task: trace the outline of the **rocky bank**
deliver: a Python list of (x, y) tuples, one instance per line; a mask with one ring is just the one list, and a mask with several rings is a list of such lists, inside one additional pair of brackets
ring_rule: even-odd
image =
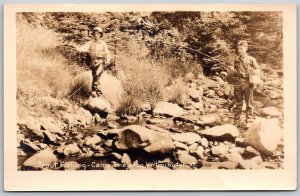
[(188, 89), (185, 104), (179, 105), (165, 101), (159, 102), (153, 107), (146, 102), (137, 116), (116, 116), (115, 111), (125, 92), (117, 79), (106, 73), (100, 79), (103, 96), (89, 99), (81, 106), (76, 106), (66, 100), (58, 100), (49, 98), (51, 103), (64, 109), (57, 112), (56, 116), (39, 116), (31, 112), (27, 112), (23, 115), (18, 114), (17, 134), (18, 150), (18, 170), (67, 170), (114, 169), (123, 170), (148, 169), (152, 170), (201, 169), (278, 169), (284, 167), (283, 112), (283, 94), (282, 79), (280, 74), (275, 73), (264, 78), (264, 87), (255, 95), (255, 105), (258, 109), (254, 119), (248, 124), (248, 128), (241, 129), (233, 125), (233, 114), (227, 108), (232, 87), (220, 77), (216, 76), (211, 79), (201, 75), (198, 79), (187, 82)]

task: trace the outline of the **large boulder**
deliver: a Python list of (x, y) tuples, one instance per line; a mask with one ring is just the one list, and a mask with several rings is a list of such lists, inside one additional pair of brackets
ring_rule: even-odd
[(57, 157), (54, 155), (53, 151), (49, 148), (46, 149), (41, 151), (35, 154), (26, 160), (23, 164), (23, 166), (32, 168), (37, 169), (41, 169), (48, 166), (49, 168), (49, 165), (53, 164), (58, 161)]
[(93, 113), (97, 113), (101, 115), (106, 117), (109, 114), (107, 113), (112, 113), (113, 111), (111, 106), (110, 103), (108, 103), (104, 97), (100, 96), (101, 97), (90, 97), (86, 102), (85, 107)]
[(282, 131), (279, 125), (278, 119), (262, 119), (255, 121), (246, 133), (245, 132), (244, 139), (244, 143), (251, 146), (260, 152), (266, 155), (268, 155), (272, 154), (275, 150), (280, 142), (281, 137), (282, 135)]
[(176, 104), (165, 102), (158, 102), (156, 105), (154, 110), (153, 111), (154, 115), (159, 115), (176, 116), (180, 116), (184, 114), (184, 110)]
[(125, 93), (125, 92), (120, 81), (115, 77), (105, 72), (103, 72), (99, 80), (101, 85), (100, 86), (102, 93), (105, 99), (109, 102), (116, 108), (120, 105), (120, 103), (124, 97)]
[(233, 139), (239, 136), (239, 131), (237, 127), (231, 124), (227, 124), (223, 125), (217, 126), (198, 132), (205, 137), (209, 138), (226, 140), (227, 139)]
[(118, 135), (118, 139), (115, 143), (116, 148), (121, 150), (138, 149), (144, 149), (146, 152), (151, 153), (167, 153), (174, 148), (173, 142), (171, 138), (168, 136), (159, 132), (137, 125), (131, 125), (123, 128), (119, 131)]

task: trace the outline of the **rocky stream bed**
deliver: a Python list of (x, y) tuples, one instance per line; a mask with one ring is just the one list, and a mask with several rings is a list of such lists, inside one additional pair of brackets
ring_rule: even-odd
[[(213, 80), (206, 78), (201, 78), (188, 84), (188, 103), (180, 106), (166, 101), (158, 102), (153, 108), (150, 104), (144, 103), (138, 116), (117, 116), (114, 111), (114, 107), (122, 97), (119, 83), (109, 75), (104, 75), (102, 80), (103, 97), (90, 98), (82, 106), (72, 106), (72, 109), (66, 109), (58, 112), (60, 118), (36, 116), (33, 112), (18, 118), (17, 131), (18, 153), (18, 170), (133, 170), (142, 169), (153, 170), (202, 169), (277, 169), (284, 168), (284, 145), (282, 88), (280, 78), (276, 75), (265, 80), (264, 92), (268, 99), (260, 100), (256, 97), (255, 105), (257, 109), (254, 120), (249, 121), (247, 128), (242, 129), (233, 125), (233, 114), (227, 108), (230, 86), (219, 78)], [(48, 98), (48, 101), (70, 108), (68, 101)]]

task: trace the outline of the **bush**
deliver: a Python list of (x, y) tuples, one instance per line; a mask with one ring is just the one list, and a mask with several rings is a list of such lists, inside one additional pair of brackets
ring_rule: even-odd
[(164, 96), (165, 101), (169, 101), (173, 103), (179, 104), (180, 105), (184, 105), (187, 99), (187, 88), (186, 83), (181, 79), (183, 78), (179, 78), (175, 80), (174, 80), (171, 85), (168, 86), (165, 91)]
[(92, 75), (91, 71), (86, 71), (76, 76), (71, 82), (69, 86), (68, 97), (73, 100), (78, 101), (81, 99), (85, 99), (89, 97), (91, 95), (92, 91)]
[(38, 99), (42, 97), (49, 96), (57, 98), (61, 98), (67, 95), (68, 91), (68, 85), (75, 74), (81, 70), (76, 65), (68, 64), (63, 56), (56, 51), (56, 49), (59, 45), (59, 35), (46, 27), (28, 24), (21, 16), (17, 16), (17, 32), (16, 36), (17, 44), (17, 54), (16, 58), (17, 62), (17, 102), (25, 105), (32, 106), (39, 102)]
[(142, 102), (155, 103), (162, 99), (164, 89), (170, 78), (170, 77), (164, 68), (156, 64), (151, 63), (146, 60), (138, 60), (137, 56), (120, 56), (118, 59), (117, 69), (118, 71), (117, 76), (121, 81), (124, 88), (128, 95), (133, 98), (138, 99)]
[(131, 95), (127, 95), (122, 101), (116, 111), (116, 114), (120, 116), (131, 115), (136, 115), (141, 111), (141, 107), (142, 103), (140, 99), (135, 97)]

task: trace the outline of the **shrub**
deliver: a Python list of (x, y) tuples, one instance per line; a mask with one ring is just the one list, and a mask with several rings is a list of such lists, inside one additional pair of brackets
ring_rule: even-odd
[[(161, 99), (163, 94), (164, 88), (168, 82), (170, 78), (165, 68), (157, 64), (151, 62), (147, 57), (147, 53), (145, 47), (143, 50), (143, 46), (139, 45), (140, 49), (138, 51), (142, 51), (141, 53), (134, 53), (126, 50), (126, 54), (122, 54), (117, 57), (117, 76), (121, 81), (124, 88), (128, 95), (133, 98), (138, 99), (142, 102), (154, 103)], [(137, 51), (137, 47), (135, 50)]]
[(68, 97), (72, 99), (72, 100), (76, 100), (79, 101), (80, 99), (84, 99), (89, 97), (91, 95), (92, 89), (92, 75), (91, 71), (86, 71), (76, 76), (71, 82), (69, 86), (68, 95)]
[(164, 97), (165, 101), (169, 101), (173, 103), (179, 104), (180, 105), (184, 105), (187, 99), (187, 88), (186, 83), (181, 79), (183, 78), (179, 78), (175, 80), (174, 80), (171, 85), (169, 85), (166, 89), (164, 93)]
[(65, 58), (57, 52), (56, 48), (59, 46), (59, 35), (46, 27), (35, 25), (31, 25), (19, 16), (17, 19), (17, 32), (16, 36), (17, 46), (17, 52), (16, 56), (17, 64), (17, 97), (18, 103), (30, 106), (33, 106), (39, 103), (38, 99), (45, 96), (51, 96), (57, 98), (61, 98), (67, 95), (68, 91), (68, 85), (75, 74), (81, 70), (76, 65), (67, 63)]
[(116, 114), (120, 116), (131, 115), (136, 115), (141, 111), (141, 107), (142, 103), (140, 99), (135, 97), (131, 95), (127, 95), (122, 101), (116, 111)]

